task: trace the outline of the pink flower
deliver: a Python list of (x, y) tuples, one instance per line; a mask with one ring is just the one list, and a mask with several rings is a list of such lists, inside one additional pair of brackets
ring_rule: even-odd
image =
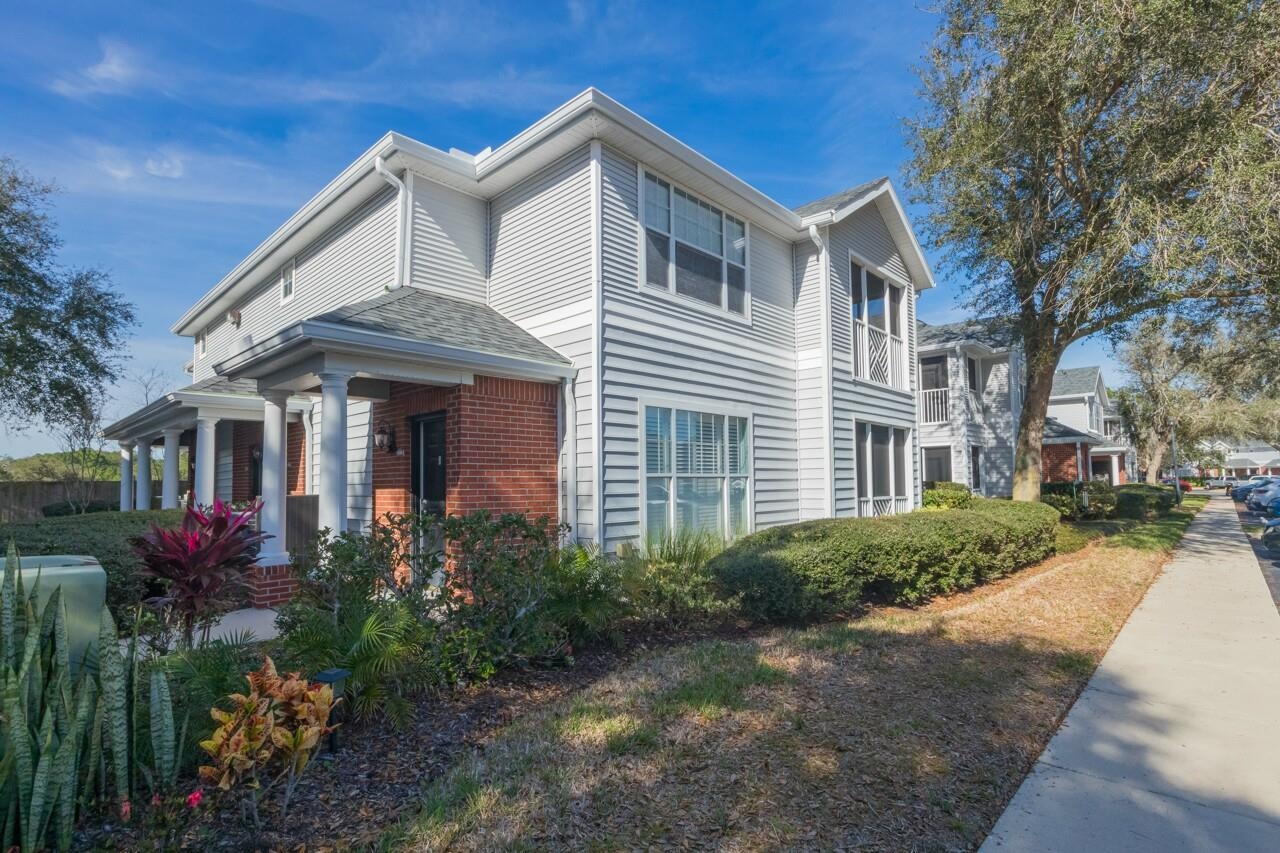
[(154, 793), (151, 802), (151, 807), (158, 807), (162, 805), (163, 801), (159, 793)]
[(120, 815), (123, 822), (128, 823), (131, 819), (131, 802), (127, 799), (122, 801), (120, 808)]
[(202, 801), (202, 789), (195, 789), (186, 799), (186, 803), (189, 808), (194, 809), (198, 808)]

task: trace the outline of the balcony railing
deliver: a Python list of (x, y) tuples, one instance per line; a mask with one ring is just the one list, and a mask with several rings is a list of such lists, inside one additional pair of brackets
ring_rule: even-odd
[(864, 517), (871, 517), (907, 513), (910, 509), (908, 498), (904, 497), (881, 496), (865, 497), (859, 500), (859, 516)]
[(853, 324), (853, 371), (856, 378), (864, 379), (901, 390), (908, 390), (905, 341), (875, 326), (856, 320)]
[(949, 389), (945, 388), (921, 390), (919, 397), (919, 402), (922, 424), (939, 424), (948, 423), (950, 419)]

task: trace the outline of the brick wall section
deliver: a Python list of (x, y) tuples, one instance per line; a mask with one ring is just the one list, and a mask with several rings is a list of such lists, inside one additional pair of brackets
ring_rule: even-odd
[(1045, 482), (1072, 482), (1078, 480), (1077, 450), (1078, 444), (1048, 444), (1042, 446), (1042, 477)]
[(532, 516), (547, 515), (556, 518), (558, 507), (557, 470), (557, 414), (559, 387), (555, 384), (477, 376), (474, 384), (439, 388), (392, 382), (388, 401), (373, 404), (371, 423), (376, 426), (384, 421), (395, 430), (398, 453), (374, 452), (373, 461), (374, 515), (412, 510), (411, 457), (411, 417), (446, 411), (446, 512), (461, 514), (482, 509), (494, 512), (525, 512)]
[(250, 571), (248, 579), (250, 605), (255, 608), (264, 608), (275, 607), (290, 601), (297, 587), (297, 582), (293, 575), (293, 566), (256, 566)]
[[(232, 455), (233, 459), (232, 482), (232, 500), (237, 502), (248, 501), (257, 496), (252, 493), (253, 477), (253, 467), (252, 448), (261, 447), (263, 438), (263, 426), (261, 422), (237, 421), (232, 424)], [(305, 494), (305, 472), (303, 463), (304, 455), (305, 429), (301, 422), (287, 424), (286, 445), (286, 487), (289, 494)]]

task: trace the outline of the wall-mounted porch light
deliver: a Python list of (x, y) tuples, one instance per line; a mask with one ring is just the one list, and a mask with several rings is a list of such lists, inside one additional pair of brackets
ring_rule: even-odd
[(251, 454), (255, 463), (261, 463), (263, 452), (261, 445), (254, 444), (251, 449)]
[(386, 421), (381, 421), (377, 426), (373, 436), (375, 449), (390, 453), (395, 451), (395, 434), (394, 429), (390, 427)]

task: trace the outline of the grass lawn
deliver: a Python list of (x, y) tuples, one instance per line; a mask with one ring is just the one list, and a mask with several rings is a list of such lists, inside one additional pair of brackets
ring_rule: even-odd
[(996, 583), (919, 609), (883, 608), (857, 620), (740, 639), (705, 641), (645, 656), (573, 695), (538, 709), (512, 723), (426, 790), (423, 811), (382, 840), (387, 849), (521, 850), (650, 848), (950, 850), (974, 848), (981, 842), (1130, 613), (1158, 572), (1200, 502), (1191, 501), (1167, 520), (1130, 526), (1074, 554), (1059, 556)]

